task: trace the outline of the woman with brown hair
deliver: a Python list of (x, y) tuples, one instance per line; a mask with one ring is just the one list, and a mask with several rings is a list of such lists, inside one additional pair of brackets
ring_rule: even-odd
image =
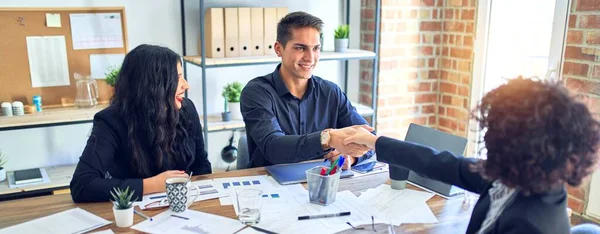
[(375, 136), (366, 130), (358, 129), (355, 135), (344, 140), (345, 144), (356, 143), (365, 145), (376, 151), (378, 160), (394, 166), (401, 166), (433, 179), (458, 186), (481, 195), (474, 209), (466, 233), (569, 233), (569, 223), (566, 210), (567, 196), (565, 185), (576, 186), (580, 185), (583, 179), (595, 170), (600, 146), (600, 123), (594, 119), (587, 107), (570, 95), (562, 85), (556, 83), (516, 78), (486, 94), (475, 111), (480, 129), (485, 132), (483, 140), (487, 154), (487, 160), (481, 160), (456, 156), (447, 151), (441, 152), (431, 148), (382, 136)]

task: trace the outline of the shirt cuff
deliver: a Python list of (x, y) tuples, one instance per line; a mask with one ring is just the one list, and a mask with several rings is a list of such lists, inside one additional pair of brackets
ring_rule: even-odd
[(318, 132), (314, 132), (307, 135), (307, 141), (309, 148), (313, 150), (313, 154), (318, 155), (323, 155), (324, 151), (321, 144), (321, 131), (316, 131)]

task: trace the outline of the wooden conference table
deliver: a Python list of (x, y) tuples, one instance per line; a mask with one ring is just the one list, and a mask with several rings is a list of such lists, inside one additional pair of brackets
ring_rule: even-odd
[[(72, 202), (70, 194), (62, 194), (0, 202), (0, 229), (70, 209), (79, 207), (114, 223), (91, 232), (109, 229), (116, 233), (133, 233), (137, 231), (129, 228), (118, 228), (114, 222), (111, 202), (76, 204)], [(474, 205), (464, 205), (462, 197), (454, 198), (447, 200), (439, 196), (435, 196), (426, 202), (440, 222), (433, 224), (404, 224), (396, 228), (396, 233), (464, 233), (466, 229)], [(387, 172), (383, 172), (359, 177), (342, 179), (338, 191), (349, 190), (357, 195), (361, 192), (370, 188), (374, 188), (383, 183), (389, 183), (389, 177)], [(221, 206), (218, 199), (214, 199), (192, 203), (190, 209), (236, 219), (233, 206)], [(263, 175), (268, 174), (263, 167), (243, 170), (216, 173), (209, 175), (194, 176), (194, 180), (229, 177)], [(153, 216), (163, 212), (166, 208), (155, 210), (143, 210), (146, 215)], [(134, 215), (134, 224), (143, 221), (141, 217)], [(382, 223), (381, 227), (375, 226), (379, 230), (388, 230)], [(409, 184), (409, 189), (419, 189)], [(352, 233), (352, 229), (343, 233)]]

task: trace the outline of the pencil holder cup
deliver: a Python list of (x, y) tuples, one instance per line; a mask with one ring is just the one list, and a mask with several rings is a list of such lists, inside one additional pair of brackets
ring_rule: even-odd
[(340, 172), (338, 171), (332, 175), (326, 175), (324, 176), (320, 174), (322, 168), (328, 168), (321, 166), (317, 166), (306, 171), (307, 180), (309, 195), (309, 199), (311, 203), (322, 205), (328, 205), (335, 202), (336, 197), (338, 190), (340, 178)]

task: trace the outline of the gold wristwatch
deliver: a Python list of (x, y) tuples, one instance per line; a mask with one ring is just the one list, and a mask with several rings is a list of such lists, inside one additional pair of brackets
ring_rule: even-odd
[(331, 137), (329, 133), (330, 129), (326, 129), (322, 131), (320, 135), (321, 145), (324, 151), (325, 150), (331, 149), (331, 146), (329, 145), (331, 138)]

